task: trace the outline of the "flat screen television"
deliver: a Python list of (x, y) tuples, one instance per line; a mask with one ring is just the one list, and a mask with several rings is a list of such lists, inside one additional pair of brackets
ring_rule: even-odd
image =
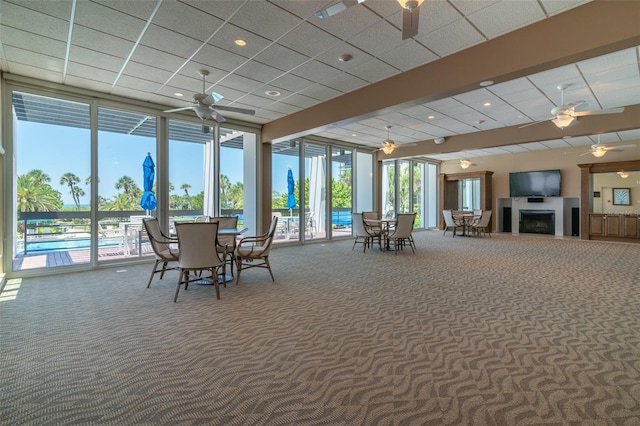
[(509, 179), (510, 197), (559, 197), (561, 192), (561, 177), (560, 170), (544, 170), (542, 171), (514, 172), (509, 174)]

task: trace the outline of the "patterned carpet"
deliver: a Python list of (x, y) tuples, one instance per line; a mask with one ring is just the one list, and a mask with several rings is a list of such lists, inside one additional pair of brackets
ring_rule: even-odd
[(276, 283), (272, 284), (265, 270), (247, 270), (240, 285), (223, 288), (218, 301), (211, 286), (192, 286), (172, 303), (178, 273), (174, 272), (145, 288), (151, 264), (22, 280), (15, 300), (0, 301), (0, 425), (86, 424), (357, 425), (640, 425), (640, 245), (590, 242), (539, 236), (495, 235), (491, 238), (443, 237), (440, 231), (416, 232), (417, 254), (351, 250), (352, 240), (275, 249), (271, 254)]

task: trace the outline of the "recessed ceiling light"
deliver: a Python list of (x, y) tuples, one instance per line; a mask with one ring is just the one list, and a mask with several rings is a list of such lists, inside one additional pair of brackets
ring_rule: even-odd
[(348, 54), (343, 54), (339, 57), (339, 61), (343, 62), (347, 62), (351, 60), (352, 59), (352, 55)]
[(494, 84), (494, 81), (490, 80), (485, 80), (487, 81), (482, 81), (480, 84), (481, 87), (486, 87)]
[(241, 39), (238, 39), (234, 41), (235, 44), (239, 46), (246, 46), (247, 42), (246, 41)]
[(178, 97), (182, 97), (184, 96), (183, 93), (177, 92), (176, 93), (175, 91), (174, 96)]
[(356, 137), (358, 135), (356, 133), (352, 133), (351, 135), (352, 137)]
[(486, 102), (482, 105), (487, 106), (491, 106), (492, 105), (491, 102)]
[(265, 92), (266, 95), (274, 97), (280, 96), (282, 94), (278, 91), (274, 90), (269, 90)]
[(430, 119), (434, 119), (436, 117), (434, 115), (430, 115), (426, 118)]

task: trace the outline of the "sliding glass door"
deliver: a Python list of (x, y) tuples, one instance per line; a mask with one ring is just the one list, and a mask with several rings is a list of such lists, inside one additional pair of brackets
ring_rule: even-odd
[(12, 147), (15, 164), (13, 190), (15, 207), (12, 219), (13, 226), (9, 229), (12, 243), (12, 271), (20, 271), (88, 264), (91, 259), (91, 166), (90, 103), (50, 97), (15, 91), (12, 94), (13, 130), (14, 139)]

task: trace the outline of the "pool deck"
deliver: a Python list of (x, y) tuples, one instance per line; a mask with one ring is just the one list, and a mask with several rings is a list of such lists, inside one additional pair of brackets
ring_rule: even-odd
[[(18, 271), (31, 269), (57, 267), (90, 263), (90, 250), (60, 250), (38, 253), (30, 253), (26, 255), (16, 257), (13, 262), (13, 271)], [(98, 257), (98, 261), (101, 261), (140, 257), (137, 255), (125, 255), (123, 249), (115, 248), (104, 248), (99, 251)], [(147, 244), (142, 244), (143, 255), (149, 255), (153, 253), (151, 247)]]

